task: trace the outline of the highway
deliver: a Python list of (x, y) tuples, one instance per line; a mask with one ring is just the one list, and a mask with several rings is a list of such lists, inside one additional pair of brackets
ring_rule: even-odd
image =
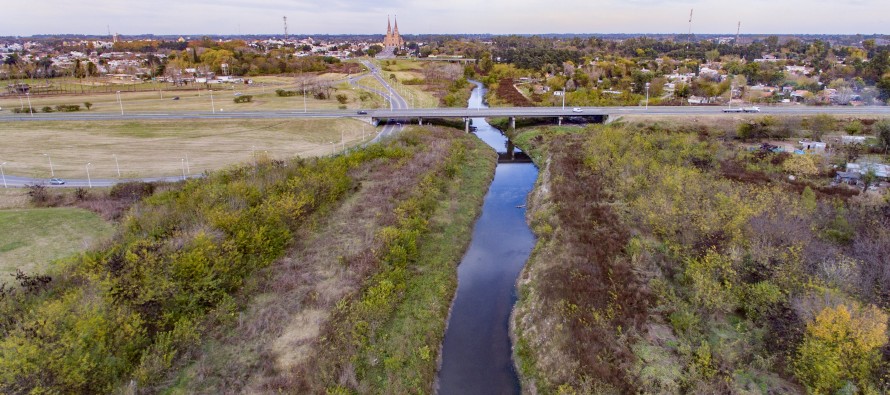
[[(759, 113), (740, 114), (736, 113), (726, 114), (722, 112), (723, 107), (711, 106), (639, 107), (583, 107), (580, 112), (573, 112), (573, 108), (542, 107), (462, 108), (410, 108), (402, 97), (392, 90), (392, 110), (388, 109), (367, 110), (368, 114), (359, 114), (354, 110), (322, 110), (305, 112), (287, 111), (219, 112), (215, 114), (208, 112), (132, 113), (119, 114), (107, 113), (36, 113), (31, 116), (23, 114), (0, 113), (0, 122), (57, 121), (147, 120), (227, 119), (345, 118), (404, 119), (416, 118), (459, 117), (547, 117), (593, 115), (621, 116), (626, 115), (715, 115), (738, 116), (780, 115), (797, 115), (802, 116), (819, 114), (871, 116), (890, 116), (890, 106), (862, 106), (858, 107), (838, 106), (813, 107), (807, 106), (778, 106), (762, 107)], [(389, 93), (363, 87), (387, 97)], [(389, 87), (385, 80), (380, 78), (385, 87)], [(356, 81), (349, 81), (358, 85)]]
[[(0, 187), (11, 188), (25, 187), (31, 185), (41, 184), (51, 188), (72, 188), (109, 187), (119, 183), (131, 181), (156, 182), (162, 181), (169, 182), (175, 182), (185, 179), (181, 176), (171, 177), (154, 177), (135, 179), (64, 179), (65, 185), (49, 185), (49, 179), (43, 178), (34, 178), (15, 176), (7, 174), (0, 181)], [(190, 175), (186, 178), (199, 178), (203, 175)]]

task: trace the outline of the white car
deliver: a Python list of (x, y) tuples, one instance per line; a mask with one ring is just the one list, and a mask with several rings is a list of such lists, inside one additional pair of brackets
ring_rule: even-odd
[(577, 113), (583, 112), (583, 109), (578, 107), (576, 107), (572, 109), (572, 112)]

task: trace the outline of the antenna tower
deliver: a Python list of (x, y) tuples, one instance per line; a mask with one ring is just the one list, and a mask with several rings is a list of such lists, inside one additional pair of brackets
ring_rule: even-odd
[(284, 27), (284, 39), (287, 40), (288, 38), (288, 34), (287, 17), (285, 16), (283, 17)]
[(740, 28), (741, 23), (739, 20), (738, 24), (736, 37), (735, 41), (735, 45), (737, 45), (739, 44)]

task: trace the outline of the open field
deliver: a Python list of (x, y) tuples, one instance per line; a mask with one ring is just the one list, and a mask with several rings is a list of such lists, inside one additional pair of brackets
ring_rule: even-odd
[(112, 226), (101, 219), (98, 215), (82, 209), (68, 208), (43, 208), (39, 209), (26, 209), (0, 210), (0, 284), (8, 283), (15, 280), (11, 275), (18, 269), (28, 274), (43, 273), (51, 261), (65, 257), (77, 251), (83, 250), (93, 242), (109, 236), (112, 232)]
[(314, 119), (292, 120), (203, 120), (181, 121), (44, 122), (0, 124), (0, 160), (8, 163), (4, 167), (6, 174), (44, 178), (50, 177), (50, 158), (57, 178), (86, 178), (85, 165), (91, 162), (90, 175), (94, 178), (116, 178), (115, 154), (123, 177), (173, 176), (182, 174), (184, 164), (192, 174), (222, 168), (232, 164), (255, 160), (254, 156), (266, 155), (274, 159), (325, 155), (344, 147), (340, 143), (342, 134), (346, 148), (373, 137), (375, 130), (372, 126), (352, 119)]
[[(255, 84), (217, 84), (209, 86), (213, 91), (213, 103), (208, 89), (172, 89), (170, 84), (145, 83), (129, 89), (121, 86), (121, 104), (114, 90), (100, 89), (85, 89), (83, 94), (45, 95), (31, 95), (31, 106), (38, 112), (45, 106), (54, 107), (58, 105), (81, 105), (81, 111), (87, 111), (83, 104), (88, 101), (94, 105), (89, 112), (120, 112), (122, 106), (124, 112), (211, 111), (243, 111), (272, 110), (335, 109), (341, 106), (335, 98), (336, 94), (346, 94), (348, 97), (347, 108), (359, 108), (363, 106), (358, 99), (358, 91), (350, 89), (337, 89), (328, 100), (318, 100), (308, 94), (304, 103), (302, 95), (291, 97), (278, 97), (275, 93), (275, 89), (298, 90), (297, 78), (293, 76), (267, 76), (252, 78)], [(29, 99), (25, 96), (4, 95), (0, 97), (0, 115), (11, 115), (12, 108), (27, 108)], [(316, 76), (306, 75), (306, 84), (333, 84), (335, 87), (348, 76), (338, 73), (329, 73)], [(253, 102), (237, 104), (233, 103), (235, 93), (254, 96)], [(53, 82), (64, 85), (64, 81)], [(179, 96), (179, 100), (172, 99)]]

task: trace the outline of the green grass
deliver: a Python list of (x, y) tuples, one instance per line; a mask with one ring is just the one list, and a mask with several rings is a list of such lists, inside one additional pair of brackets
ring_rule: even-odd
[(98, 215), (82, 209), (62, 208), (51, 208), (47, 209), (24, 209), (0, 211), (0, 284), (12, 281), (10, 274), (14, 274), (18, 269), (28, 273), (44, 273), (53, 261), (83, 250), (94, 242), (110, 236), (112, 232), (112, 226), (101, 219)]
[(387, 367), (381, 364), (368, 376), (381, 378), (389, 376), (387, 380), (372, 381), (377, 387), (371, 392), (380, 393), (425, 393), (435, 377), (439, 348), (443, 340), (447, 316), (457, 284), (456, 267), (470, 242), (474, 223), (480, 213), (485, 194), (493, 176), (496, 163), (489, 147), (475, 138), (465, 162), (436, 208), (431, 219), (428, 233), (418, 241), (418, 256), (423, 257), (412, 270), (417, 274), (408, 280), (403, 301), (396, 309), (391, 320), (382, 331), (380, 349), (391, 359), (399, 362), (397, 368)]

